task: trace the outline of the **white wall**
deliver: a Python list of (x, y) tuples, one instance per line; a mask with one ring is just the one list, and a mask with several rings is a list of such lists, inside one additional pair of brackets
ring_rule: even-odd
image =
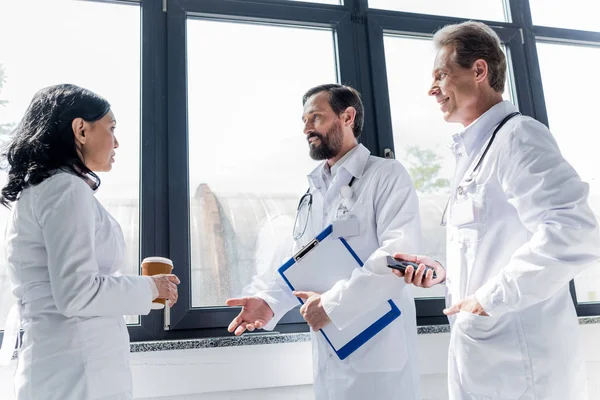
[[(134, 353), (132, 361), (136, 399), (189, 400), (313, 400), (311, 387), (312, 377), (310, 342), (284, 344), (141, 353)], [(425, 400), (447, 400), (446, 381), (446, 351), (450, 334), (419, 335), (419, 354), (422, 377), (422, 395)], [(600, 324), (581, 326), (580, 332), (586, 347), (587, 364), (590, 399), (600, 399)], [(10, 367), (0, 367), (0, 400), (13, 400), (12, 387), (12, 375), (15, 365), (14, 361)]]

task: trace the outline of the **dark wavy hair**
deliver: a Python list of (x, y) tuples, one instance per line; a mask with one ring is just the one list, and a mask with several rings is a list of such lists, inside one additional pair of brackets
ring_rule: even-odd
[(45, 88), (36, 93), (23, 118), (14, 131), (12, 139), (2, 154), (3, 158), (8, 164), (8, 181), (1, 191), (0, 203), (7, 207), (19, 198), (20, 193), (26, 188), (39, 184), (62, 168), (88, 181), (93, 180), (96, 188), (100, 185), (100, 178), (86, 166), (75, 141), (72, 123), (75, 118), (81, 118), (88, 122), (94, 122), (104, 117), (110, 110), (110, 105), (105, 99), (86, 89), (70, 84), (61, 84)]

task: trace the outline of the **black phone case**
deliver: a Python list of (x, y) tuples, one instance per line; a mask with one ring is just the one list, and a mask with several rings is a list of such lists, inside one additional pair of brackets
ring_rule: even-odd
[[(413, 262), (405, 261), (401, 261), (394, 258), (390, 256), (387, 256), (387, 264), (388, 268), (395, 269), (405, 273), (407, 267), (412, 265), (415, 270), (418, 268), (418, 264)], [(430, 269), (434, 272), (432, 278), (434, 279), (438, 278), (434, 268), (426, 265), (426, 270)]]

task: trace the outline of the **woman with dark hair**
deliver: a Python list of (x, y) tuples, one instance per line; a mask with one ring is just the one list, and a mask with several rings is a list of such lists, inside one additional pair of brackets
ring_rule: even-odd
[[(1, 192), (0, 202), (7, 207), (14, 202), (7, 232), (8, 269), (13, 292), (19, 300), (11, 312), (14, 326), (23, 328), (24, 332), (15, 381), (16, 399), (21, 400), (41, 400), (132, 399), (132, 386), (129, 359), (129, 337), (123, 315), (149, 314), (153, 298), (165, 298), (176, 303), (178, 278), (174, 275), (140, 276), (115, 276), (125, 259), (125, 242), (120, 226), (93, 196), (101, 183), (95, 172), (111, 170), (118, 142), (114, 135), (116, 121), (107, 101), (88, 90), (73, 85), (63, 84), (43, 89), (36, 94), (17, 128), (5, 155), (8, 162), (8, 181)], [(15, 337), (7, 330), (3, 345), (8, 346), (11, 354)]]

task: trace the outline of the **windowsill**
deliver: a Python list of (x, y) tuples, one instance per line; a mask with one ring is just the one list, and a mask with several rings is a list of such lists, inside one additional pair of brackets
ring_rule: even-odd
[[(238, 337), (233, 336), (182, 340), (155, 341), (145, 342), (137, 342), (131, 343), (131, 352), (143, 352), (210, 348), (255, 345), (278, 344), (284, 343), (305, 342), (310, 341), (310, 333), (291, 333), (281, 334), (276, 332), (248, 333)], [(449, 333), (450, 329), (449, 324), (443, 325), (430, 325), (418, 327), (418, 334), (423, 335), (432, 334)], [(588, 324), (600, 324), (600, 317), (582, 317), (578, 319), (581, 325)]]
[[(131, 352), (142, 352), (195, 349), (240, 346), (259, 345), (304, 342), (310, 341), (310, 333), (291, 333), (281, 334), (276, 332), (248, 333), (238, 337), (234, 336), (181, 340), (154, 341), (146, 342), (137, 342), (131, 343)], [(443, 325), (430, 325), (418, 327), (418, 334), (422, 335), (446, 333), (450, 333), (450, 326), (447, 324)], [(591, 324), (600, 324), (600, 317), (581, 317), (579, 320), (580, 325)]]
[(594, 317), (579, 317), (579, 323), (580, 325), (593, 324), (600, 324), (600, 316), (596, 316)]
[[(306, 332), (302, 333), (291, 333), (281, 334), (277, 332), (266, 332), (264, 333), (247, 333), (238, 337), (232, 336), (209, 338), (178, 340), (155, 341), (143, 342), (135, 342), (131, 343), (131, 352), (142, 352), (157, 351), (180, 350), (239, 346), (274, 344), (302, 342), (310, 341), (310, 333)], [(449, 325), (431, 325), (418, 327), (418, 334), (433, 334), (449, 332)]]
[[(306, 342), (310, 341), (310, 333), (291, 333), (281, 334), (277, 332), (267, 332), (263, 333), (248, 333), (239, 337), (231, 336), (209, 338), (139, 342), (132, 342), (130, 348), (132, 353), (162, 351), (228, 347), (258, 345), (276, 344), (302, 342)], [(430, 325), (418, 327), (418, 334), (422, 335), (446, 333), (450, 332), (450, 328), (448, 324), (443, 325)], [(595, 324), (600, 324), (600, 317), (580, 317), (579, 320), (580, 325)], [(16, 359), (17, 353), (15, 352), (12, 359)]]

